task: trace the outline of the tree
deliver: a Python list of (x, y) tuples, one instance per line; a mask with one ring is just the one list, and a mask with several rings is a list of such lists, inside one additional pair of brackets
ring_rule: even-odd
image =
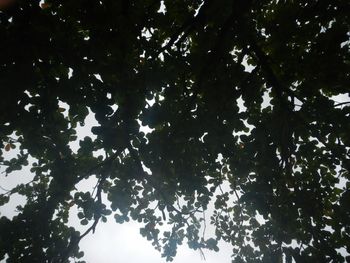
[[(19, 213), (12, 218), (0, 217), (0, 259), (8, 257), (7, 262), (68, 262), (72, 258), (82, 258), (78, 242), (111, 214), (119, 224), (132, 219), (145, 224), (140, 231), (170, 261), (175, 255), (177, 246), (185, 240), (192, 249), (217, 249), (217, 241), (222, 239), (232, 244), (234, 262), (344, 262), (350, 252), (350, 194), (349, 190), (350, 152), (350, 101), (336, 102), (333, 96), (349, 96), (350, 70), (349, 38), (350, 30), (350, 2), (345, 0), (300, 1), (248, 0), (217, 1), (181, 0), (101, 0), (47, 1), (43, 4), (36, 1), (18, 1), (0, 13), (0, 80), (2, 100), (0, 106), (1, 166), (6, 168), (5, 176), (13, 176), (13, 172), (29, 166), (34, 177), (29, 183), (21, 184), (0, 195), (0, 204), (5, 205), (15, 193), (25, 196), (28, 201), (17, 208)], [(99, 124), (91, 129), (96, 137), (86, 137), (80, 141), (77, 152), (70, 145), (77, 140), (76, 131), (91, 111)], [(80, 210), (77, 215), (88, 230), (82, 234), (67, 225), (69, 213), (73, 206)], [(76, 185), (83, 180), (96, 176), (97, 184), (88, 192), (75, 191)], [(203, 225), (210, 222), (216, 227), (216, 236), (206, 239), (202, 235)], [(206, 223), (204, 214), (210, 201), (215, 202), (215, 210)], [(18, 151), (17, 157), (8, 160), (5, 152)], [(146, 125), (153, 130), (146, 134), (139, 129)], [(104, 202), (103, 196), (108, 196), (109, 203)]]

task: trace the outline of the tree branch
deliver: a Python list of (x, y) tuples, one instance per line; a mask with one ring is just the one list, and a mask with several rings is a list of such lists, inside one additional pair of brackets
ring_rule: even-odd
[(169, 42), (160, 48), (156, 54), (154, 58), (158, 57), (161, 53), (167, 50), (173, 46), (174, 44), (178, 46), (182, 43), (192, 30), (203, 20), (205, 16), (204, 11), (209, 7), (212, 2), (213, 1), (204, 1), (204, 3), (200, 8), (196, 16), (190, 18), (186, 20), (186, 22), (177, 30), (175, 32), (170, 38)]
[[(270, 64), (270, 60), (268, 56), (262, 50), (256, 42), (251, 36), (247, 38), (248, 43), (246, 44), (250, 45), (250, 50), (256, 55), (257, 61), (261, 68), (266, 74), (266, 79), (275, 90), (277, 93), (280, 100), (282, 100), (281, 103), (285, 103), (285, 99), (283, 99), (282, 93), (285, 92), (290, 96), (296, 98), (303, 103), (307, 102), (302, 98), (298, 97), (295, 93), (283, 84), (274, 72)], [(313, 136), (315, 136), (319, 142), (320, 142), (335, 156), (342, 161), (346, 168), (346, 169), (350, 171), (350, 164), (349, 160), (338, 154), (336, 149), (325, 141), (321, 137), (314, 133)], [(307, 126), (309, 125), (309, 121), (301, 114), (298, 114), (297, 117)], [(338, 106), (341, 104), (339, 102)]]
[(338, 103), (333, 106), (336, 107), (342, 106), (348, 104), (350, 104), (350, 101), (348, 101), (346, 102)]

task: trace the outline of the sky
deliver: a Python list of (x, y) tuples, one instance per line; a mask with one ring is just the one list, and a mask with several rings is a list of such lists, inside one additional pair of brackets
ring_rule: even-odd
[[(122, 224), (116, 224), (111, 217), (107, 222), (99, 225), (96, 229), (95, 234), (87, 237), (81, 242), (81, 247), (85, 252), (85, 257), (87, 262), (122, 263), (136, 263), (140, 262), (147, 263), (166, 262), (165, 259), (160, 257), (160, 253), (154, 249), (149, 241), (148, 241), (139, 234), (139, 224), (134, 222), (130, 222)], [(176, 263), (184, 263), (188, 262), (195, 263), (214, 263), (218, 262), (227, 263), (231, 262), (230, 259), (231, 249), (228, 244), (222, 243), (220, 246), (221, 250), (219, 252), (209, 251), (204, 251), (205, 262), (199, 251), (195, 251), (188, 248), (186, 244), (181, 246), (173, 262)]]
[[(95, 233), (87, 235), (80, 243), (80, 249), (85, 252), (84, 260), (89, 263), (97, 263), (101, 262), (106, 263), (136, 263), (140, 262), (147, 263), (161, 263), (166, 261), (159, 252), (154, 249), (151, 243), (141, 236), (139, 230), (142, 225), (136, 222), (131, 221), (123, 224), (119, 224), (114, 221), (113, 215), (111, 215), (106, 223), (100, 222), (96, 228)], [(219, 252), (204, 250), (205, 261), (199, 251), (195, 251), (188, 248), (186, 244), (182, 245), (178, 250), (178, 253), (173, 263), (183, 263), (187, 262), (196, 263), (213, 263), (215, 262), (230, 263), (231, 247), (227, 244), (223, 242), (219, 244), (220, 250)], [(24, 198), (17, 195), (12, 198), (10, 203), (0, 208), (0, 216), (6, 216), (11, 218), (16, 214), (15, 210), (15, 206), (24, 202)], [(22, 171), (11, 178), (1, 178), (0, 182), (2, 187), (10, 188), (20, 181), (26, 182), (31, 179), (26, 177), (26, 171)], [(80, 222), (73, 210), (71, 215), (69, 224), (82, 233), (90, 226), (80, 226)], [(82, 187), (88, 189), (95, 185), (85, 180)], [(210, 233), (213, 229), (208, 227), (207, 231)]]
[[(161, 253), (153, 248), (151, 243), (138, 232), (142, 224), (132, 221), (118, 225), (111, 216), (106, 223), (100, 223), (93, 235), (89, 235), (81, 241), (81, 247), (85, 254), (85, 259), (89, 262), (120, 263), (128, 262), (132, 263), (137, 262), (149, 263), (166, 262), (165, 258), (161, 258)], [(186, 243), (179, 247), (177, 255), (172, 263), (183, 263), (187, 262), (196, 263), (214, 263), (218, 262), (227, 263), (231, 262), (230, 258), (231, 252), (231, 246), (224, 242), (220, 242), (220, 252), (209, 251), (209, 250), (204, 251), (205, 260), (202, 256), (200, 252), (188, 248)], [(77, 130), (78, 136), (82, 138), (86, 136), (94, 137), (90, 130), (93, 125), (98, 125), (92, 114), (87, 117), (84, 127), (79, 126)], [(91, 183), (85, 181), (81, 187), (87, 189)], [(143, 127), (141, 130), (146, 133), (151, 131), (147, 127)], [(208, 226), (207, 233), (213, 232), (213, 227)], [(213, 211), (213, 207), (208, 212), (210, 215)]]

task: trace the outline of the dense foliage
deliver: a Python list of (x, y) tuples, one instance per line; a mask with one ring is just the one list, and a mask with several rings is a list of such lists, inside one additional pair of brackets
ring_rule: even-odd
[[(189, 0), (48, 0), (44, 2), (32, 1), (3, 1), (0, 17), (0, 80), (1, 92), (0, 115), (1, 165), (5, 171), (1, 176), (16, 176), (16, 172), (30, 166), (32, 179), (6, 192), (1, 190), (0, 205), (5, 206), (15, 194), (25, 195), (27, 202), (18, 207), (14, 218), (0, 217), (0, 259), (7, 258), (7, 262), (69, 262), (69, 258), (81, 258), (83, 254), (78, 247), (79, 241), (110, 215), (120, 224), (130, 219), (142, 222), (144, 226), (140, 231), (169, 261), (176, 255), (176, 246), (186, 241), (192, 249), (218, 249), (217, 241), (222, 239), (233, 245), (232, 262), (344, 262), (350, 250), (350, 194), (349, 190), (350, 152), (350, 101), (337, 102), (333, 96), (341, 94), (347, 99), (350, 87), (350, 2), (346, 0), (308, 0), (304, 1), (250, 0), (213, 1)], [(99, 123), (91, 129), (94, 135), (80, 140), (77, 147), (72, 147), (73, 142), (77, 143), (77, 127), (83, 124), (90, 111)], [(71, 209), (79, 209), (77, 215), (87, 230), (81, 234), (67, 224)], [(96, 176), (97, 182), (88, 192), (76, 191), (78, 182)], [(202, 235), (206, 224), (215, 225), (215, 236)], [(216, 209), (212, 213), (207, 208), (212, 200)], [(152, 132), (142, 132), (140, 126), (148, 126)], [(17, 157), (6, 158), (13, 151)]]

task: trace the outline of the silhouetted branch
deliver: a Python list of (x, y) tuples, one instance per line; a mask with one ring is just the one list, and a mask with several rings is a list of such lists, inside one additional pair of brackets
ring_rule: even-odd
[(350, 104), (350, 101), (346, 101), (348, 102), (343, 102), (335, 104), (334, 107), (337, 107), (342, 106), (348, 104)]

